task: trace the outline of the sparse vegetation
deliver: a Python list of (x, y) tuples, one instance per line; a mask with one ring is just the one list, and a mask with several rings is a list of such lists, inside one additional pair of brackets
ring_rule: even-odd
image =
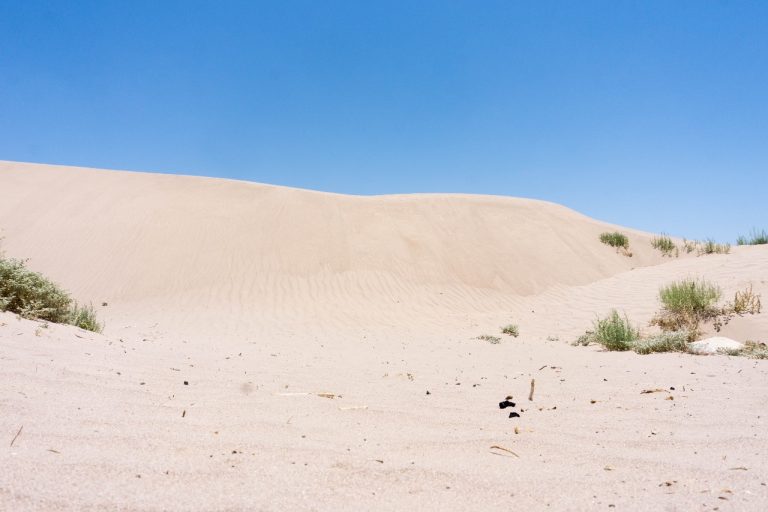
[(97, 320), (96, 313), (92, 305), (82, 306), (74, 302), (71, 307), (70, 315), (67, 323), (89, 331), (98, 332), (102, 331), (103, 327), (99, 321)]
[(626, 316), (621, 317), (616, 310), (612, 310), (608, 316), (602, 319), (598, 318), (594, 323), (593, 339), (597, 343), (603, 345), (606, 349), (618, 351), (628, 350), (632, 347), (632, 343), (640, 337), (639, 331), (633, 327)]
[(765, 343), (751, 341), (747, 341), (742, 349), (720, 349), (719, 353), (732, 356), (738, 356), (756, 359), (768, 359), (768, 345)]
[(501, 329), (501, 333), (515, 337), (519, 337), (519, 329), (517, 325), (513, 324), (509, 324), (505, 326)]
[(660, 290), (659, 295), (662, 303), (666, 309), (672, 312), (682, 314), (690, 312), (691, 313), (702, 314), (709, 308), (718, 301), (721, 296), (721, 291), (718, 286), (703, 280), (688, 279), (684, 279), (666, 286)]
[(646, 338), (642, 338), (639, 331), (633, 327), (626, 316), (622, 318), (614, 309), (608, 317), (595, 321), (594, 330), (588, 330), (573, 343), (574, 346), (585, 346), (596, 342), (610, 351), (626, 351), (630, 350), (643, 355), (662, 352), (688, 352), (687, 332), (663, 333), (657, 334)]
[(660, 235), (655, 237), (651, 240), (652, 247), (661, 251), (662, 255), (671, 257), (674, 253), (677, 256), (679, 252), (676, 245), (673, 241), (669, 236), (665, 234)]
[[(661, 288), (659, 295), (663, 308), (651, 321), (651, 325), (659, 326), (663, 332), (642, 338), (639, 330), (635, 329), (626, 316), (622, 317), (615, 309), (607, 317), (595, 320), (593, 327), (572, 343), (576, 346), (597, 343), (612, 351), (621, 351), (632, 350), (639, 354), (646, 354), (662, 352), (690, 352), (689, 343), (697, 339), (700, 333), (699, 327), (702, 322), (712, 321), (714, 328), (718, 331), (736, 315), (756, 314), (761, 312), (760, 294), (755, 294), (751, 286), (735, 293), (733, 301), (721, 306), (716, 305), (722, 294), (719, 286), (703, 280), (684, 279)], [(743, 349), (725, 352), (730, 354), (763, 359), (768, 358), (768, 349), (765, 344), (749, 342)]]
[(629, 241), (627, 236), (619, 232), (605, 232), (600, 235), (600, 240), (601, 242), (617, 249), (622, 248), (628, 251), (629, 247)]
[(686, 240), (688, 239), (683, 239), (683, 247), (687, 254), (689, 254), (695, 250), (696, 250), (698, 243), (694, 241)]
[(651, 320), (651, 325), (657, 325), (664, 331), (678, 332), (683, 331), (688, 333), (688, 342), (696, 339), (700, 333), (699, 327), (702, 322), (712, 321), (714, 327), (717, 332), (736, 315), (755, 314), (760, 313), (762, 305), (760, 295), (754, 293), (751, 285), (747, 288), (735, 293), (733, 301), (721, 306), (716, 306), (721, 296), (721, 291), (718, 286), (703, 280), (686, 279), (663, 287), (660, 291), (660, 298), (664, 308)]
[(728, 254), (730, 251), (730, 244), (726, 243), (724, 244), (720, 244), (711, 239), (708, 239), (702, 243), (697, 243), (698, 255), (721, 254)]
[(755, 228), (753, 229), (748, 237), (742, 235), (737, 238), (737, 245), (757, 245), (768, 244), (768, 232), (764, 229), (759, 230)]
[(497, 336), (489, 335), (485, 334), (477, 337), (476, 339), (489, 342), (489, 343), (494, 344), (499, 344), (501, 340), (501, 338)]
[(596, 342), (596, 337), (594, 331), (588, 330), (572, 343), (573, 346), (587, 346), (591, 344)]
[(688, 331), (688, 341), (692, 341), (698, 336), (700, 323), (705, 320), (716, 318), (720, 311), (714, 306), (721, 297), (721, 291), (719, 287), (706, 281), (691, 279), (684, 279), (661, 288), (659, 295), (664, 309), (651, 320), (651, 325), (657, 325), (664, 331)]
[(642, 339), (637, 340), (633, 345), (632, 348), (636, 353), (644, 355), (653, 353), (674, 352), (688, 352), (688, 333), (683, 331), (679, 332), (664, 332)]
[(41, 274), (27, 269), (25, 260), (5, 259), (0, 254), (0, 311), (9, 311), (15, 313), (24, 318), (42, 320), (58, 323), (72, 324), (84, 329), (101, 332), (102, 326), (96, 319), (95, 312), (91, 306), (80, 306), (72, 300), (68, 293)]
[(735, 294), (733, 303), (731, 304), (731, 308), (734, 313), (739, 315), (748, 314), (756, 314), (761, 312), (761, 304), (760, 295), (754, 293), (751, 285), (743, 291), (737, 291)]
[(723, 307), (718, 310), (718, 315), (714, 320), (713, 324), (716, 331), (720, 331), (723, 326), (728, 324), (734, 316), (742, 316), (746, 314), (757, 314), (761, 312), (761, 299), (760, 295), (754, 293), (751, 284), (749, 287), (735, 293), (733, 301), (728, 303)]

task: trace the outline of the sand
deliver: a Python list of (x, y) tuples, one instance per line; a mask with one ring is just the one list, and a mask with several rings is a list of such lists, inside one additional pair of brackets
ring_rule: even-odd
[[(569, 345), (598, 315), (616, 307), (644, 326), (658, 308), (658, 287), (679, 277), (701, 276), (719, 283), (727, 295), (749, 284), (768, 298), (768, 247), (735, 247), (729, 255), (663, 257), (649, 246), (650, 234), (602, 223), (555, 204), (525, 199), (462, 195), (346, 196), (227, 180), (1, 162), (0, 171), (0, 231), (6, 256), (29, 258), (28, 266), (47, 274), (84, 302), (93, 302), (106, 325), (103, 335), (0, 315), (0, 510), (398, 510), (407, 508), (521, 510), (764, 510), (768, 504), (768, 418), (768, 363), (738, 357), (618, 353)], [(736, 318), (717, 335), (768, 342), (768, 314)], [(598, 242), (598, 234), (616, 228), (630, 235), (632, 258)], [(513, 321), (521, 334), (492, 344), (475, 339)], [(510, 418), (497, 404), (511, 394), (521, 418)], [(531, 378), (536, 381), (533, 401), (528, 401)]]

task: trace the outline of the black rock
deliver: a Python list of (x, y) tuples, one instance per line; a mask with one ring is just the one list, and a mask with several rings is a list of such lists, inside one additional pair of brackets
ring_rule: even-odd
[(516, 404), (515, 403), (508, 400), (506, 400), (504, 401), (499, 403), (499, 407), (500, 409), (504, 409), (508, 407), (515, 407)]
[(509, 418), (520, 417), (520, 414), (514, 411), (509, 413)]

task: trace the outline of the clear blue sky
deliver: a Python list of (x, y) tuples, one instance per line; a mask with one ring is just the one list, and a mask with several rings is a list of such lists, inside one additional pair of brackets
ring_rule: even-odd
[(415, 1), (119, 1), (21, 1), (0, 1), (0, 159), (227, 177), (344, 193), (467, 192), (533, 197), (558, 202), (600, 219), (652, 231), (729, 240), (755, 226), (768, 228), (768, 1)]

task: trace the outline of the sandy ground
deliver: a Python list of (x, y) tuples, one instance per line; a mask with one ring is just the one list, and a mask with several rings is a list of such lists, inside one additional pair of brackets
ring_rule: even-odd
[[(658, 307), (657, 292), (660, 285), (685, 276), (701, 276), (719, 283), (727, 296), (748, 284), (768, 298), (768, 247), (738, 247), (727, 255), (663, 258), (650, 248), (649, 235), (630, 230), (631, 259), (599, 243), (598, 233), (613, 228), (554, 204), (521, 199), (451, 195), (351, 197), (222, 180), (0, 163), (0, 226), (6, 256), (30, 258), (29, 266), (54, 278), (82, 301), (93, 301), (107, 325), (102, 335), (0, 315), (0, 510), (399, 510), (407, 508), (463, 510), (765, 510), (768, 506), (768, 362), (723, 356), (615, 354), (569, 344), (599, 315), (616, 306), (644, 326)], [(721, 334), (735, 338), (768, 341), (768, 314), (735, 319)], [(493, 345), (474, 338), (516, 322), (522, 334)], [(497, 403), (512, 394), (521, 417), (512, 419)], [(528, 400), (531, 379), (536, 379), (533, 400)]]

